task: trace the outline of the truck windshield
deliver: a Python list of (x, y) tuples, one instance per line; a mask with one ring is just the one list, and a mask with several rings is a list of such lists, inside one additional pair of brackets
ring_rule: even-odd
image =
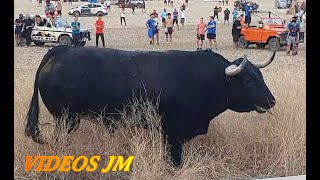
[(57, 27), (62, 27), (67, 28), (68, 26), (67, 22), (61, 17), (57, 17), (56, 22)]

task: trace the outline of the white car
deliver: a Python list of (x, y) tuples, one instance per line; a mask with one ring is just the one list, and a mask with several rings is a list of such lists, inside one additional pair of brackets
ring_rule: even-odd
[(74, 7), (68, 10), (68, 14), (71, 15), (75, 16), (86, 15), (100, 15), (98, 14), (107, 15), (108, 13), (108, 12), (107, 8), (103, 5), (99, 3), (86, 3), (78, 7)]
[[(73, 41), (72, 36), (72, 30), (71, 28), (65, 20), (61, 17), (57, 17), (56, 22), (51, 22), (50, 18), (46, 18), (48, 17), (42, 15), (41, 18), (41, 26), (37, 25), (34, 26), (31, 33), (31, 38), (32, 42), (38, 46), (42, 46), (46, 43), (58, 43), (61, 45), (66, 45), (71, 46)], [(90, 36), (90, 32), (86, 29), (80, 29), (81, 39), (80, 46), (84, 46), (89, 39), (89, 41), (91, 40)], [(30, 14), (30, 18), (34, 20), (35, 16)]]

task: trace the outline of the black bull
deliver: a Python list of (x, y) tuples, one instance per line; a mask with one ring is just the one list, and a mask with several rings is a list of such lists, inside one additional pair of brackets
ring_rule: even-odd
[[(228, 109), (238, 112), (245, 112), (256, 111), (263, 114), (275, 105), (275, 99), (266, 85), (259, 69), (269, 65), (275, 57), (275, 51), (270, 59), (263, 63), (254, 65), (245, 56), (236, 60), (232, 63), (220, 55), (209, 50), (197, 51), (166, 51), (162, 52), (142, 51), (125, 51), (113, 49), (94, 48), (90, 47), (74, 48), (59, 46), (48, 51), (44, 57), (37, 71), (34, 86), (34, 90), (27, 118), (25, 133), (36, 142), (45, 143), (38, 126), (38, 115), (39, 111), (38, 98), (38, 87), (41, 94), (42, 99), (49, 112), (58, 120), (62, 115), (62, 107), (67, 107), (71, 114), (89, 115), (93, 112), (99, 112), (106, 107), (108, 113), (117, 113), (129, 99), (133, 97), (134, 93), (138, 94), (143, 90), (148, 97), (160, 94), (159, 111), (162, 117), (161, 121), (163, 130), (168, 142), (171, 146), (170, 151), (174, 164), (178, 166), (181, 162), (182, 148), (183, 143), (199, 135), (207, 133), (209, 122), (215, 117)], [(70, 128), (68, 132), (72, 132), (77, 129), (80, 119), (69, 117)]]

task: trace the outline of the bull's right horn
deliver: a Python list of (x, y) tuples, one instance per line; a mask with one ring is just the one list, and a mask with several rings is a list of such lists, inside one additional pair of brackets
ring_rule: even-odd
[(247, 60), (247, 56), (244, 56), (243, 60), (239, 66), (237, 66), (233, 64), (229, 66), (225, 69), (225, 74), (229, 76), (233, 76), (241, 72), (244, 68), (246, 64)]

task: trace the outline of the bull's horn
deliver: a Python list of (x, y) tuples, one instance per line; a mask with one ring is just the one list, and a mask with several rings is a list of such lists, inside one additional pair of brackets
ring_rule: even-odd
[(263, 68), (269, 65), (270, 63), (271, 65), (271, 63), (274, 59), (276, 51), (274, 51), (273, 54), (269, 60), (263, 63), (257, 64), (253, 64), (258, 68)]
[(247, 60), (247, 56), (244, 56), (244, 58), (240, 65), (239, 66), (233, 65), (228, 66), (225, 70), (225, 74), (229, 76), (233, 76), (241, 72), (244, 68), (246, 64)]

